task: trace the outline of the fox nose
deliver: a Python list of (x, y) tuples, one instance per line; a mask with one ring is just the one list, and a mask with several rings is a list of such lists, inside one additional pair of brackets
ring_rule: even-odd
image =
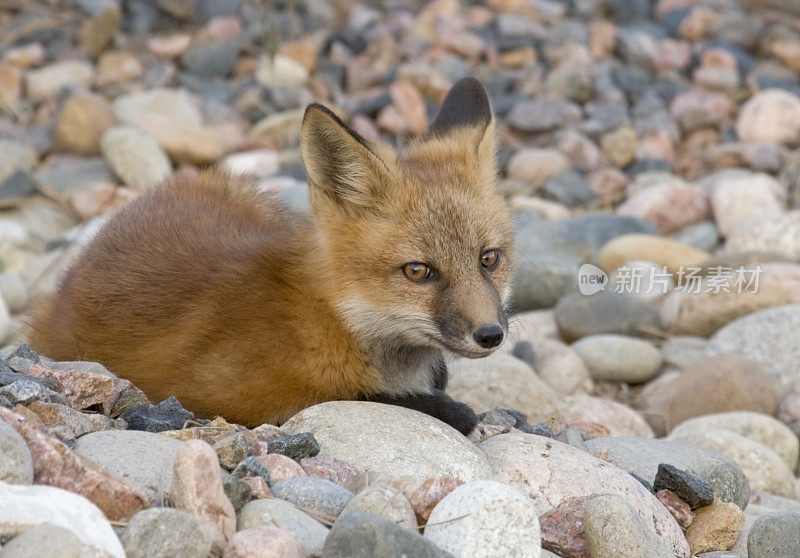
[(483, 348), (488, 349), (496, 347), (502, 342), (504, 335), (503, 329), (498, 324), (493, 324), (491, 325), (485, 325), (481, 326), (474, 332), (473, 337), (477, 344)]

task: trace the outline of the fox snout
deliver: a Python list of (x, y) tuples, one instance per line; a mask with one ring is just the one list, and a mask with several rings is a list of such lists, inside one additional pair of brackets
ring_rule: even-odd
[(502, 343), (504, 336), (504, 329), (498, 324), (487, 324), (479, 327), (473, 334), (473, 338), (479, 346), (485, 349), (492, 349), (498, 346)]
[(502, 344), (507, 332), (508, 323), (506, 313), (494, 289), (485, 289), (489, 292), (487, 297), (482, 299), (474, 296), (457, 298), (469, 302), (461, 304), (454, 300), (449, 301), (437, 309), (439, 330), (446, 349), (461, 356), (472, 358), (478, 358), (486, 356)]

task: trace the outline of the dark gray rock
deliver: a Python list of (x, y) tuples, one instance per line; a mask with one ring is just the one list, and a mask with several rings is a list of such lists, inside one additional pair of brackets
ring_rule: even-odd
[(747, 543), (748, 558), (796, 558), (800, 552), (800, 513), (789, 512), (768, 513), (756, 519), (748, 534)]
[(29, 172), (21, 170), (17, 170), (6, 179), (0, 183), (0, 205), (5, 205), (12, 204), (36, 192), (37, 188), (37, 184), (34, 178)]
[(590, 136), (597, 137), (604, 133), (614, 130), (629, 122), (627, 107), (623, 104), (609, 101), (596, 101), (585, 104), (586, 118), (579, 126), (582, 131)]
[(654, 481), (660, 464), (667, 463), (702, 479), (710, 484), (716, 497), (723, 501), (732, 502), (744, 509), (749, 501), (750, 493), (749, 483), (743, 472), (732, 459), (716, 451), (660, 439), (606, 437), (589, 440), (584, 444), (590, 453), (630, 473), (635, 474), (649, 482)]
[(508, 114), (506, 120), (511, 127), (524, 132), (536, 133), (549, 131), (580, 120), (582, 112), (578, 105), (558, 99), (538, 99), (521, 101), (514, 104)]
[(320, 447), (313, 434), (309, 432), (304, 432), (268, 441), (268, 453), (276, 453), (285, 455), (297, 461), (307, 457), (314, 457), (319, 453)]
[(242, 46), (242, 40), (239, 36), (230, 38), (213, 40), (199, 40), (194, 42), (190, 49), (185, 52), (181, 58), (181, 62), (184, 68), (193, 74), (204, 77), (227, 77), (232, 71), (238, 59)]
[(479, 415), (477, 419), (486, 424), (516, 428), (527, 433), (535, 433), (541, 435), (540, 430), (536, 427), (540, 425), (530, 425), (527, 420), (527, 416), (523, 413), (519, 411), (511, 409), (495, 408)]
[(600, 249), (611, 239), (621, 235), (635, 233), (656, 234), (653, 225), (638, 218), (605, 214), (590, 214), (568, 219), (542, 220), (536, 213), (522, 212), (515, 217), (515, 249), (518, 256), (514, 279), (512, 302), (514, 310), (519, 312), (527, 310), (552, 307), (563, 297), (569, 293), (577, 291), (578, 268), (584, 263), (596, 263)]
[(9, 362), (13, 358), (17, 357), (25, 359), (33, 362), (37, 364), (41, 364), (41, 359), (37, 352), (32, 349), (29, 345), (23, 343), (16, 348), (8, 357)]
[(232, 474), (224, 472), (222, 478), (223, 489), (227, 497), (231, 502), (237, 514), (252, 498), (252, 491), (250, 487)]
[(661, 329), (658, 311), (645, 300), (610, 291), (601, 291), (588, 296), (576, 293), (566, 296), (556, 305), (554, 315), (560, 335), (568, 342), (572, 342), (583, 337), (596, 334), (615, 334), (646, 337)]
[(58, 193), (65, 194), (88, 184), (109, 182), (114, 183), (116, 179), (112, 171), (103, 158), (72, 158), (38, 169), (34, 176), (35, 180), (44, 187)]
[(670, 490), (690, 506), (694, 510), (712, 504), (714, 499), (714, 491), (709, 483), (698, 477), (667, 463), (661, 463), (658, 467), (653, 487), (656, 492), (665, 489)]
[(334, 518), (338, 516), (353, 496), (352, 492), (331, 481), (312, 476), (284, 480), (273, 483), (270, 487), (274, 495), (278, 498), (288, 501), (301, 509), (306, 510)]
[(40, 378), (15, 371), (9, 366), (7, 362), (0, 360), (0, 386), (6, 386), (19, 381), (29, 381), (37, 383), (44, 387), (54, 391), (57, 389), (58, 385), (54, 380), (46, 378)]
[(34, 401), (51, 402), (63, 404), (68, 404), (64, 396), (44, 386), (40, 383), (35, 381), (29, 377), (21, 375), (23, 378), (13, 382), (0, 388), (0, 394), (6, 398), (13, 404), (27, 405)]
[(187, 420), (194, 420), (194, 413), (183, 409), (176, 397), (172, 396), (152, 407), (139, 406), (133, 407), (122, 413), (121, 418), (127, 422), (130, 430), (140, 430), (150, 432), (160, 432), (168, 430), (182, 429)]
[(680, 242), (702, 250), (712, 252), (718, 245), (720, 240), (718, 231), (713, 221), (702, 221), (702, 222), (686, 227), (674, 235), (674, 239)]
[(549, 179), (542, 187), (539, 191), (539, 195), (543, 198), (556, 201), (568, 207), (576, 207), (588, 204), (597, 199), (597, 195), (581, 173), (575, 170), (568, 170)]
[(118, 417), (130, 409), (140, 406), (149, 407), (150, 403), (146, 395), (139, 389), (134, 386), (132, 386), (122, 392), (114, 404), (111, 411), (110, 416), (114, 417)]
[(262, 477), (268, 484), (270, 481), (270, 476), (268, 470), (253, 456), (249, 456), (239, 463), (232, 472), (233, 476), (238, 478), (249, 477)]
[(349, 558), (396, 558), (402, 556), (412, 556), (416, 558), (444, 558), (453, 556), (420, 535), (377, 516), (358, 512), (346, 514), (335, 522), (326, 539), (321, 558), (339, 558), (345, 556)]

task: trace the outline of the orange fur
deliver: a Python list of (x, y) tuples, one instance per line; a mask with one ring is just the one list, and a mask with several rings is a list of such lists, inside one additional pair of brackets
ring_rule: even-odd
[[(29, 340), (33, 347), (51, 358), (96, 360), (144, 390), (155, 401), (175, 394), (184, 406), (202, 416), (222, 415), (229, 420), (248, 425), (280, 421), (317, 402), (380, 393), (403, 393), (429, 390), (431, 362), (445, 350), (473, 357), (489, 354), (469, 345), (469, 336), (476, 325), (500, 319), (512, 272), (511, 228), (506, 206), (494, 190), (494, 143), (492, 126), (461, 126), (447, 135), (417, 140), (399, 155), (369, 145), (345, 130), (328, 112), (311, 107), (303, 124), (303, 148), (310, 181), (314, 219), (305, 220), (247, 181), (213, 169), (192, 178), (177, 176), (140, 197), (109, 220), (66, 274), (55, 296), (42, 302), (33, 317)], [(401, 274), (404, 262), (425, 261), (441, 271), (442, 281), (432, 284), (415, 284)], [(480, 269), (480, 253), (492, 247), (504, 255), (491, 274)], [(447, 321), (448, 337), (433, 326)]]

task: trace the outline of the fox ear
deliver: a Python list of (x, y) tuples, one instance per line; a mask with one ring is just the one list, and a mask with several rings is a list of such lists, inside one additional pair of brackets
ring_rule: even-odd
[(305, 163), (312, 193), (312, 203), (320, 192), (332, 202), (350, 212), (359, 208), (370, 207), (386, 188), (392, 175), (386, 165), (366, 140), (348, 127), (328, 108), (316, 103), (308, 106), (305, 112), (302, 124), (301, 142), (303, 159)]
[(446, 149), (455, 156), (467, 161), (473, 161), (477, 164), (476, 171), (483, 176), (485, 184), (494, 184), (497, 174), (496, 155), (496, 142), (494, 130), (494, 120), (489, 100), (485, 90), (478, 80), (468, 77), (457, 82), (448, 93), (439, 112), (420, 146), (424, 151), (427, 146), (437, 149)]
[(485, 90), (479, 81), (470, 77), (462, 79), (455, 84), (448, 93), (429, 131), (429, 136), (443, 136), (462, 128), (472, 128), (480, 132), (481, 136), (493, 119), (490, 103)]

